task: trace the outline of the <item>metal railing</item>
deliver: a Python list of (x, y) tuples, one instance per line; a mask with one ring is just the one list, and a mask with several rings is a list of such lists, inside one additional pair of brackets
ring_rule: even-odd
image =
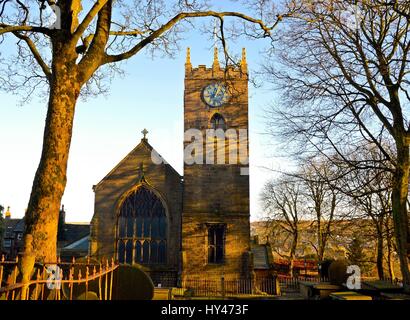
[(249, 296), (278, 296), (287, 291), (299, 291), (299, 281), (310, 282), (327, 282), (329, 279), (311, 276), (303, 276), (293, 277), (281, 275), (276, 275), (278, 276), (258, 277), (258, 276), (252, 279), (226, 279), (223, 277), (215, 277), (199, 279), (184, 279), (181, 283), (181, 287), (185, 293), (191, 296), (202, 297), (212, 297)]
[(186, 296), (205, 297), (223, 297), (257, 296), (271, 296), (280, 294), (278, 287), (278, 281), (276, 277), (255, 278), (241, 279), (240, 278), (236, 279), (220, 277), (213, 277), (215, 278), (197, 279), (184, 279), (181, 283), (181, 287)]
[(281, 290), (299, 290), (299, 285), (300, 281), (307, 282), (326, 282), (330, 281), (326, 278), (317, 276), (299, 276), (293, 277), (285, 275), (278, 275), (278, 279), (280, 286)]
[(81, 299), (85, 300), (89, 299), (108, 300), (112, 299), (114, 271), (119, 267), (113, 260), (98, 264), (90, 264), (89, 260), (85, 263), (77, 263), (74, 258), (72, 263), (58, 261), (57, 263), (47, 263), (40, 265), (36, 264), (31, 279), (25, 282), (22, 281), (20, 276), (18, 258), (13, 261), (5, 261), (3, 256), (0, 262), (0, 300), (66, 300)]

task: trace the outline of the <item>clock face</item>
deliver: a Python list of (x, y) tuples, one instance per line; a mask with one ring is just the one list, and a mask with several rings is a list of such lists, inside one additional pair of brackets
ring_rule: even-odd
[(202, 94), (203, 99), (207, 105), (211, 106), (212, 107), (219, 107), (228, 102), (229, 98), (229, 96), (227, 92), (226, 86), (220, 83), (213, 83), (208, 85), (203, 89)]

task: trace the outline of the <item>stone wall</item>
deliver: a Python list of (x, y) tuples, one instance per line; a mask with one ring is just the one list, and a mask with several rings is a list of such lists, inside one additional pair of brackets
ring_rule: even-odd
[[(169, 164), (162, 164), (158, 165), (152, 162), (151, 157), (152, 148), (145, 139), (142, 139), (140, 144), (133, 150), (99, 183), (94, 187), (95, 195), (95, 204), (94, 215), (91, 222), (91, 231), (90, 252), (91, 256), (99, 258), (106, 257), (111, 257), (115, 255), (115, 247), (117, 219), (118, 211), (122, 201), (128, 193), (142, 183), (153, 190), (163, 201), (164, 205), (167, 209), (169, 229), (167, 243), (168, 247), (167, 254), (167, 266), (155, 266), (147, 269), (171, 269), (177, 271), (180, 267), (180, 253), (182, 197), (182, 184), (181, 177)], [(141, 180), (143, 174), (144, 178), (143, 183)]]
[[(227, 161), (223, 164), (184, 164), (184, 193), (182, 223), (182, 254), (183, 278), (200, 278), (223, 273), (232, 277), (243, 277), (249, 275), (250, 228), (249, 221), (249, 175), (241, 175), (241, 168), (248, 168), (248, 164), (239, 163), (239, 157), (236, 163), (231, 164)], [(193, 128), (201, 130), (205, 138), (205, 130), (210, 128), (210, 120), (214, 114), (218, 113), (224, 117), (228, 129), (239, 129), (248, 130), (248, 81), (246, 66), (243, 59), (241, 67), (231, 67), (226, 71), (219, 67), (219, 63), (215, 59), (212, 69), (202, 65), (193, 69), (187, 57), (185, 80), (184, 107), (184, 131)], [(211, 223), (222, 223), (226, 225), (225, 259), (221, 264), (208, 264), (208, 248), (207, 225)], [(221, 82), (225, 84), (231, 97), (228, 103), (218, 108), (208, 106), (202, 99), (201, 94), (204, 87), (213, 82)], [(205, 139), (203, 153), (207, 152)], [(183, 143), (185, 147), (191, 142), (187, 141)]]

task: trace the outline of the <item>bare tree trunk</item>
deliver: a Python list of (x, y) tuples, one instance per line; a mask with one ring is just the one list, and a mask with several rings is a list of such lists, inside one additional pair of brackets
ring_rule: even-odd
[(379, 279), (384, 279), (383, 259), (384, 256), (383, 251), (383, 236), (381, 230), (378, 230), (377, 235), (377, 248), (376, 246), (377, 254), (377, 258), (376, 262), (378, 275)]
[(394, 177), (392, 191), (392, 206), (394, 226), (395, 235), (397, 246), (397, 252), (399, 257), (401, 270), (404, 284), (407, 291), (410, 291), (410, 279), (408, 251), (409, 235), (408, 226), (407, 205), (409, 174), (409, 146), (404, 137), (400, 138), (396, 138), (397, 158), (397, 162), (396, 169), (394, 173)]
[(294, 263), (296, 252), (298, 241), (298, 234), (296, 230), (293, 235), (293, 239), (292, 241), (290, 253), (289, 260), (290, 263), (289, 268), (289, 274), (292, 278), (294, 274), (293, 270), (294, 268)]
[(388, 237), (387, 242), (387, 264), (388, 268), (389, 276), (391, 280), (394, 280), (395, 276), (394, 271), (394, 262), (392, 258), (392, 246), (391, 239), (392, 238)]
[(318, 214), (317, 219), (317, 234), (318, 248), (317, 253), (318, 257), (318, 261), (319, 263), (323, 260), (324, 252), (323, 235), (321, 222), (321, 218)]
[(25, 234), (31, 234), (33, 239), (32, 246), (32, 252), (35, 256), (37, 261), (46, 262), (55, 262), (57, 258), (57, 249), (56, 245), (58, 220), (61, 199), (66, 185), (66, 176), (69, 151), (71, 140), (73, 123), (76, 101), (80, 92), (80, 86), (77, 76), (76, 55), (68, 54), (75, 51), (64, 47), (64, 38), (58, 42), (54, 42), (53, 74), (50, 80), (50, 90), (47, 116), (43, 140), (43, 147), (40, 162), (35, 175), (28, 207), (25, 218), (26, 227)]

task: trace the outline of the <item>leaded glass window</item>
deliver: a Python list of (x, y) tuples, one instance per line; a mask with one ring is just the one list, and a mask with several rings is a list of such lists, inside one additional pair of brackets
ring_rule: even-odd
[(212, 263), (219, 264), (224, 262), (225, 254), (225, 240), (226, 224), (212, 224), (208, 226), (208, 263)]
[(152, 191), (145, 187), (140, 187), (131, 193), (124, 201), (121, 207), (118, 222), (118, 229), (117, 252), (119, 262), (130, 264), (134, 263), (147, 264), (162, 264), (166, 263), (167, 242), (167, 220), (165, 208), (160, 198)]
[(211, 128), (216, 130), (217, 129), (221, 129), (225, 130), (226, 128), (226, 124), (225, 120), (221, 114), (217, 113), (216, 114), (215, 113), (211, 119)]

